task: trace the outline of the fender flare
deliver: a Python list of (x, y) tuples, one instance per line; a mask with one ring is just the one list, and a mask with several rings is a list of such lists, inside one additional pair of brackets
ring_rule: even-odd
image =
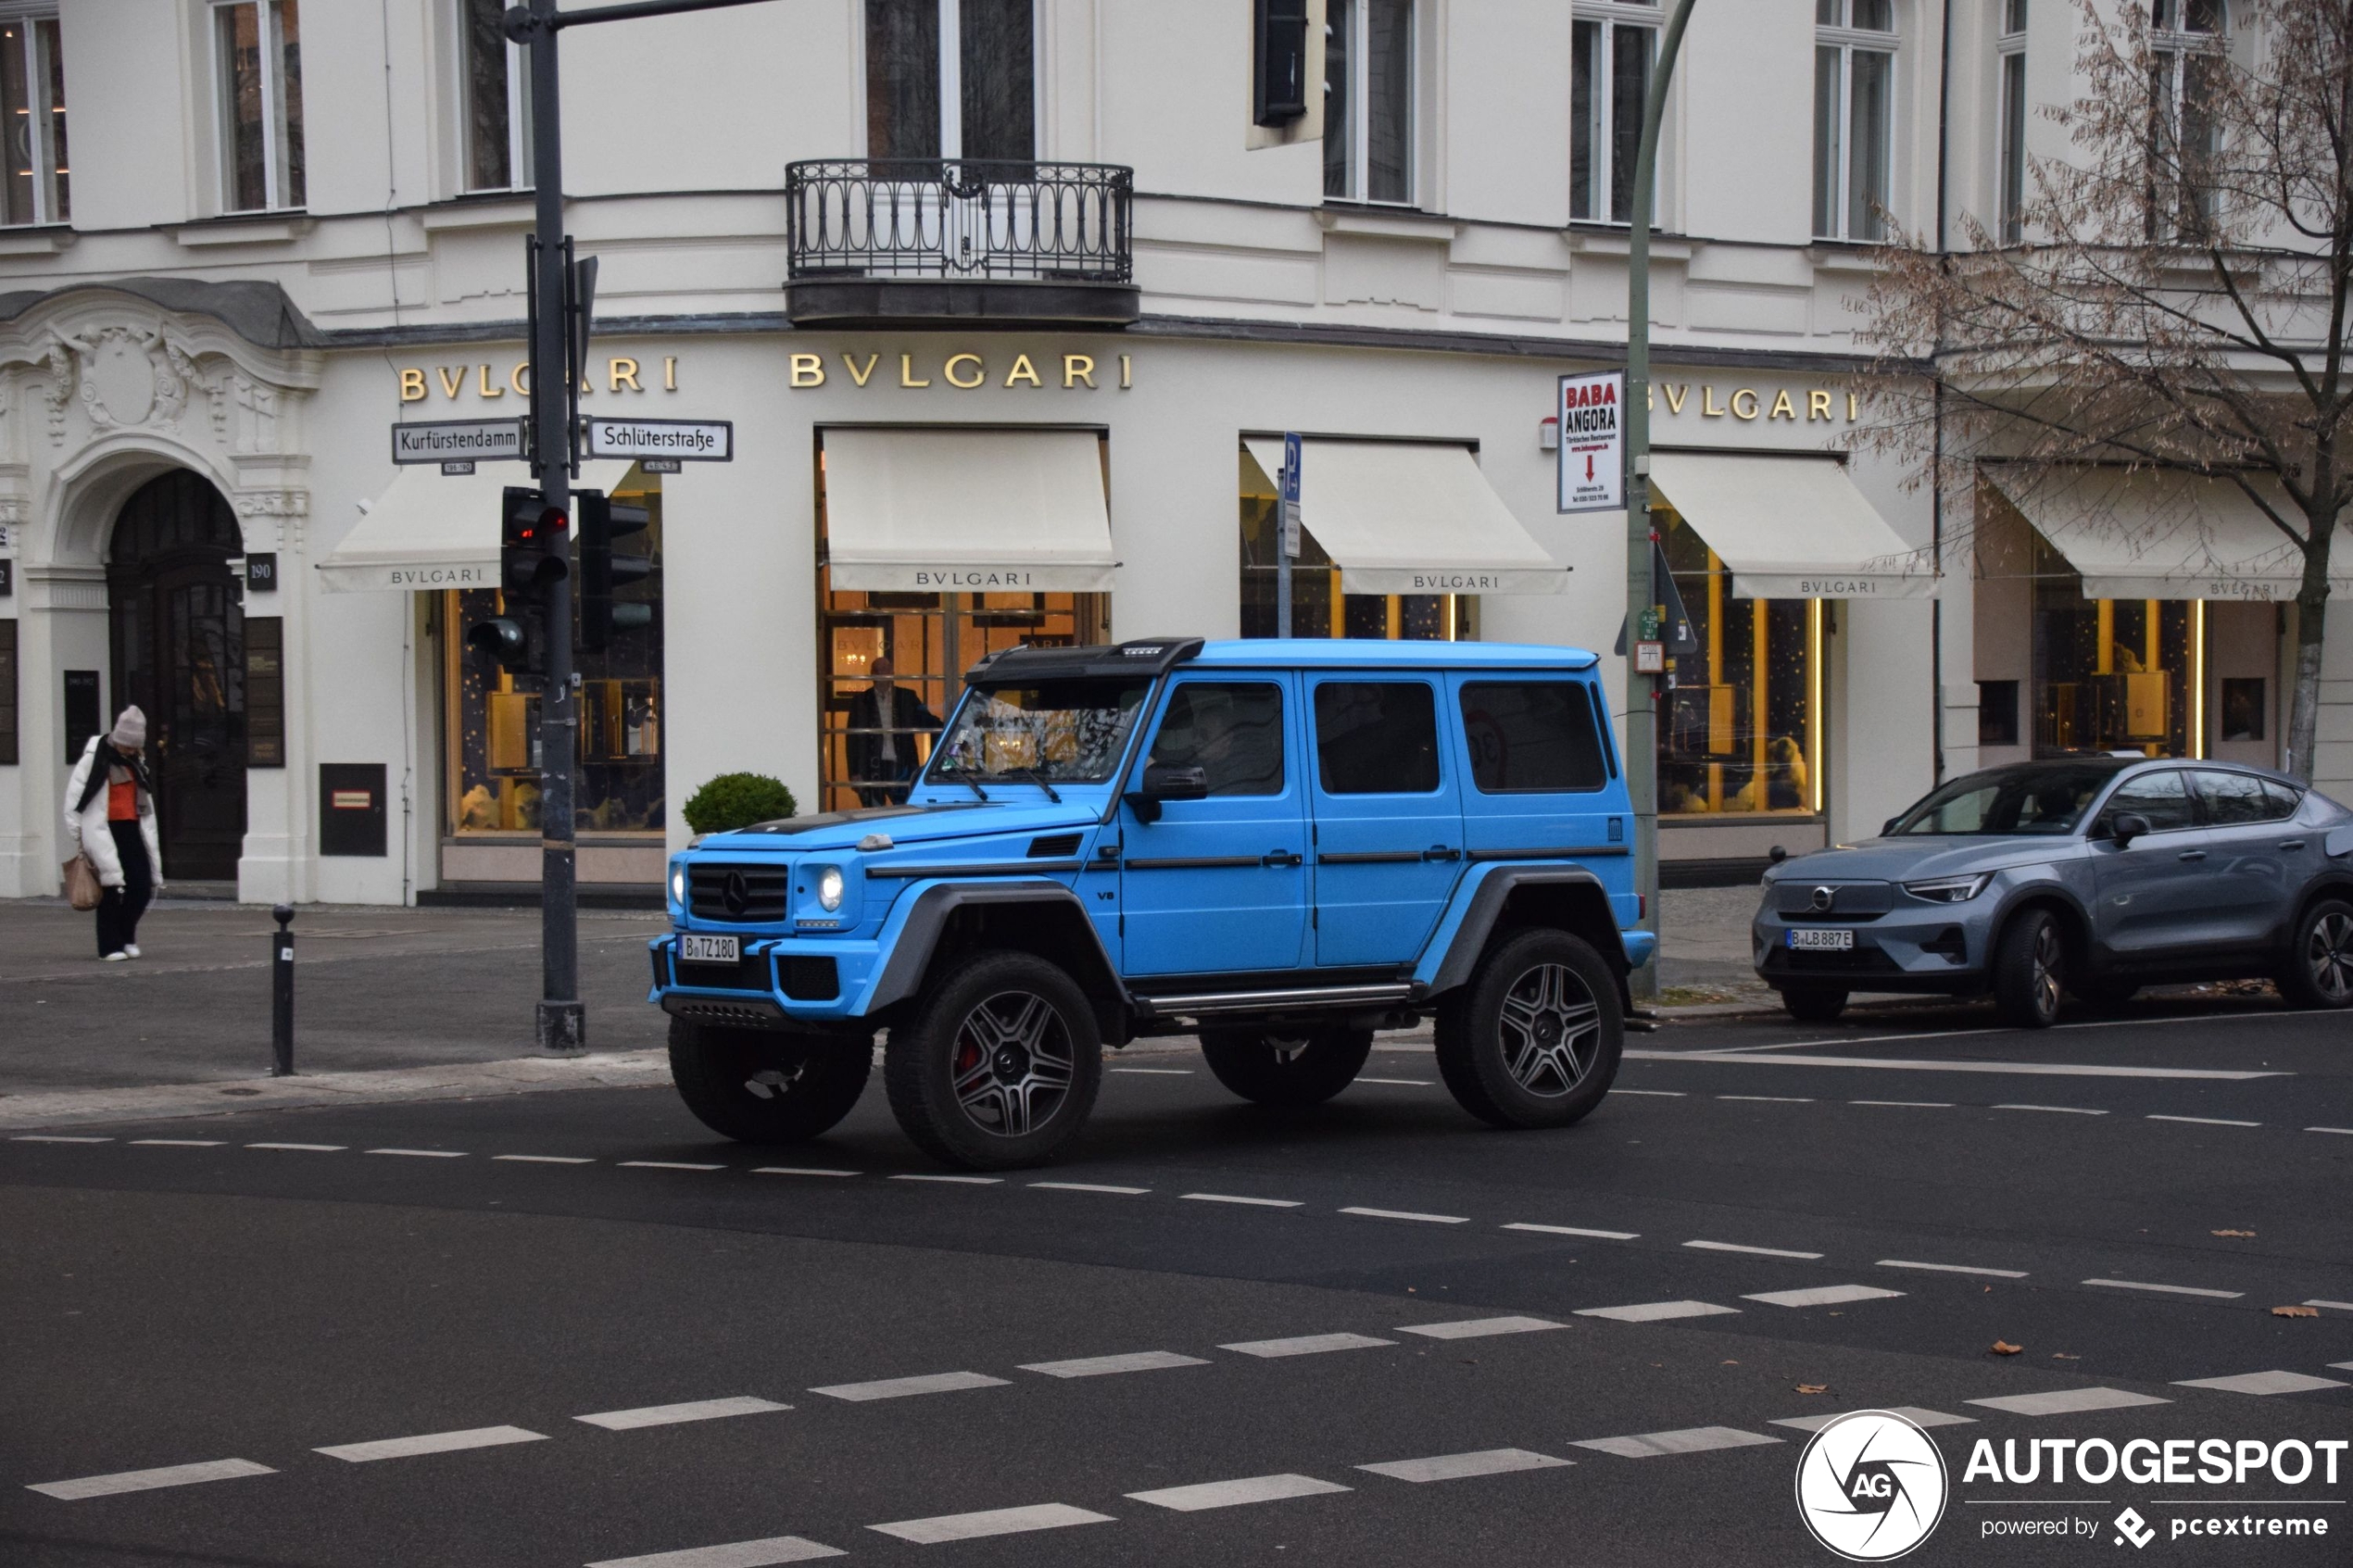
[[(1502, 865), (1490, 871), (1459, 906), (1462, 910), (1442, 958), (1427, 982), (1427, 991), (1433, 996), (1466, 984), (1511, 894), (1519, 887), (1536, 885), (1590, 886), (1599, 895), (1607, 908), (1608, 889), (1591, 871), (1571, 868)], [(1604, 953), (1622, 966), (1626, 960), (1621, 938), (1616, 954)]]
[(2065, 906), (2083, 935), (2084, 955), (2095, 968), (2108, 950), (2102, 945), (2094, 913), (2064, 881), (2053, 875), (2025, 884), (2008, 895), (1996, 907), (1988, 927), (1990, 934), (1987, 964), (1991, 964), (1993, 942), (2015, 916), (2021, 906), (2032, 902), (2057, 902)]
[(904, 914), (885, 930), (890, 955), (868, 988), (857, 1010), (859, 1016), (871, 1015), (914, 994), (925, 975), (950, 918), (961, 909), (982, 906), (1066, 906), (1076, 917), (1105, 974), (1116, 988), (1123, 1006), (1129, 999), (1124, 979), (1110, 960), (1082, 902), (1072, 889), (1057, 882), (1037, 879), (1013, 882), (968, 883), (935, 882), (914, 894)]

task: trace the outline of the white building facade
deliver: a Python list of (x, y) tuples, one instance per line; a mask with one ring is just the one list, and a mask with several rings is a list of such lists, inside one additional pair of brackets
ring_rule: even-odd
[[(600, 269), (584, 413), (733, 422), (732, 462), (585, 463), (578, 483), (643, 509), (657, 571), (618, 591), (651, 619), (582, 659), (581, 878), (592, 891), (649, 891), (700, 783), (738, 769), (774, 774), (812, 810), (886, 798), (917, 759), (862, 721), (877, 659), (935, 716), (981, 653), (1016, 642), (1273, 632), (1272, 451), (1287, 430), (1306, 434), (1299, 633), (1614, 645), (1624, 600), (1623, 516), (1559, 514), (1547, 427), (1557, 376), (1623, 361), (1627, 185), (1658, 6), (1629, 0), (1311, 0), (1296, 110), (1260, 77), (1280, 0), (778, 0), (740, 9), (570, 30), (561, 43), (568, 227)], [(233, 883), (243, 898), (384, 902), (518, 893), (539, 868), (536, 700), (529, 681), (472, 663), (464, 633), (496, 612), (499, 496), (521, 465), (395, 466), (391, 427), (522, 413), (529, 83), (488, 0), (56, 0), (0, 6), (0, 100), (11, 126), (0, 285), (0, 896), (55, 892), (63, 778), (82, 739), (126, 700), (151, 715), (170, 881)], [(1869, 409), (1850, 383), (1872, 243), (1970, 212), (1997, 226), (2020, 152), (2057, 130), (2009, 107), (2070, 96), (2071, 13), (2039, 0), (1702, 0), (1668, 99), (1652, 291), (1661, 534), (1692, 633), (1660, 717), (1662, 858), (1689, 876), (1867, 833), (1944, 775), (2046, 746), (2106, 744), (2275, 762), (2285, 698), (2279, 610), (2119, 585), (2066, 558), (2057, 522), (1914, 488), (1894, 460), (1845, 451)], [(2334, 637), (2319, 776), (2341, 791), (2353, 773), (2353, 623)], [(2086, 615), (2134, 668), (2068, 666), (2061, 632)]]

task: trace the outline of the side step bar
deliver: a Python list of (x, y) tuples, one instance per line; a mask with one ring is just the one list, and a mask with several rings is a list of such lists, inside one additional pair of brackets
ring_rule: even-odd
[(1142, 996), (1135, 997), (1139, 1011), (1148, 1017), (1200, 1016), (1224, 1013), (1327, 1008), (1354, 1008), (1415, 1000), (1418, 986), (1407, 982), (1338, 986)]

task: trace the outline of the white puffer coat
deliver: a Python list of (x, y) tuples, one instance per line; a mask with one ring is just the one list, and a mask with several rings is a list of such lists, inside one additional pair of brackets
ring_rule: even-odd
[[(102, 886), (123, 887), (125, 879), (120, 854), (108, 824), (108, 789), (103, 783), (91, 796), (88, 805), (78, 812), (74, 808), (86, 788), (101, 740), (94, 735), (70, 775), (65, 796), (66, 859), (78, 852), (87, 855)], [(136, 794), (140, 825), (145, 846), (152, 882), (157, 893), (163, 888), (158, 834), (153, 799), (144, 789)]]

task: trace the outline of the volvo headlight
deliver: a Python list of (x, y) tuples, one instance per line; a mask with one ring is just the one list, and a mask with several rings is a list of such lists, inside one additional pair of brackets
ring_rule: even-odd
[(669, 897), (673, 907), (682, 911), (686, 908), (687, 897), (687, 872), (684, 862), (673, 862), (670, 872), (669, 884)]
[(838, 867), (827, 866), (820, 873), (818, 879), (818, 899), (822, 907), (828, 912), (837, 910), (842, 904), (844, 893), (844, 878)]
[(1931, 902), (1959, 903), (1975, 897), (1989, 884), (1994, 873), (1987, 872), (1969, 875), (1936, 879), (1905, 884), (1906, 891), (1915, 897)]

